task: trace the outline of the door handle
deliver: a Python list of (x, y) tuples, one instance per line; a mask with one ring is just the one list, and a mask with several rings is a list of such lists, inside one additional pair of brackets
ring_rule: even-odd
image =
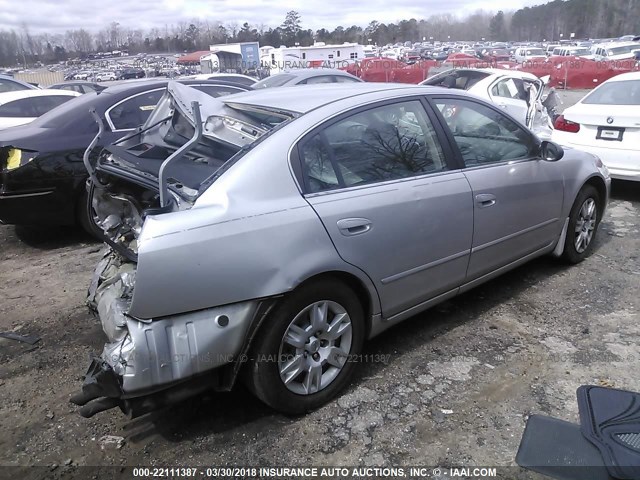
[(337, 226), (340, 231), (342, 235), (348, 236), (352, 236), (357, 235), (368, 232), (372, 227), (371, 221), (365, 218), (348, 218), (346, 219), (342, 219), (337, 222)]
[(484, 208), (492, 206), (496, 204), (496, 199), (495, 195), (491, 194), (479, 194), (475, 196), (475, 200), (477, 204), (478, 204), (480, 208)]
[(507, 107), (507, 105), (503, 103), (498, 104), (499, 107), (503, 109), (506, 109)]

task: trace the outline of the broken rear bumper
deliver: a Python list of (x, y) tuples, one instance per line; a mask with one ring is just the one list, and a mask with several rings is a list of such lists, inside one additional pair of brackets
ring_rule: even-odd
[[(99, 264), (89, 290), (89, 305), (97, 310), (103, 329), (109, 340), (99, 357), (94, 357), (85, 377), (81, 393), (72, 397), (71, 402), (84, 406), (80, 413), (85, 417), (118, 405), (127, 413), (136, 405), (136, 399), (149, 398), (159, 393), (166, 396), (168, 390), (177, 391), (182, 390), (190, 396), (202, 390), (216, 386), (214, 379), (205, 379), (206, 374), (214, 374), (221, 366), (237, 364), (241, 353), (247, 349), (251, 338), (263, 316), (264, 301), (254, 300), (150, 320), (140, 320), (127, 315), (135, 283), (135, 264), (128, 262), (114, 252), (105, 255)], [(181, 395), (170, 393), (174, 399)], [(191, 385), (184, 385), (192, 379)]]

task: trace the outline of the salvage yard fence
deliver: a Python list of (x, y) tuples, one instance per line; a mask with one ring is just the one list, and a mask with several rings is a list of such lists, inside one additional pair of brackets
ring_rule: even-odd
[(57, 72), (41, 71), (43, 72), (22, 73), (18, 73), (14, 74), (14, 78), (18, 79), (22, 81), (37, 85), (42, 87), (46, 87), (50, 85), (64, 81), (64, 76), (62, 72)]

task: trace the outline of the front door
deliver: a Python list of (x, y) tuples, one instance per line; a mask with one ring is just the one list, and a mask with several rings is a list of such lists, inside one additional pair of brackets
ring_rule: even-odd
[(458, 98), (434, 98), (438, 110), (453, 113), (444, 118), (452, 133), (454, 142), (458, 148), (466, 167), (463, 171), (471, 186), (474, 200), (474, 228), (472, 250), (466, 281), (471, 281), (494, 270), (551, 245), (557, 241), (561, 228), (561, 214), (564, 192), (562, 177), (558, 163), (543, 161), (538, 154), (537, 141), (531, 133), (508, 117), (487, 106), (475, 101)]

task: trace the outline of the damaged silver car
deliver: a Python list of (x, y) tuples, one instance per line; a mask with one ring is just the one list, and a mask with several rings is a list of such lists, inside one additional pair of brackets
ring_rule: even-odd
[(317, 85), (298, 89), (272, 89), (214, 98), (173, 82), (141, 130), (106, 148), (91, 171), (89, 199), (94, 218), (108, 246), (89, 287), (89, 304), (97, 312), (108, 340), (101, 354), (93, 359), (80, 393), (71, 398), (85, 417), (116, 405), (133, 417), (207, 389), (230, 390), (239, 379), (266, 404), (288, 414), (299, 414), (323, 405), (344, 388), (361, 357), (363, 342), (399, 322), (540, 255), (553, 254), (576, 264), (589, 255), (608, 200), (610, 179), (599, 158), (542, 141), (495, 106), (458, 90), (390, 84)]

